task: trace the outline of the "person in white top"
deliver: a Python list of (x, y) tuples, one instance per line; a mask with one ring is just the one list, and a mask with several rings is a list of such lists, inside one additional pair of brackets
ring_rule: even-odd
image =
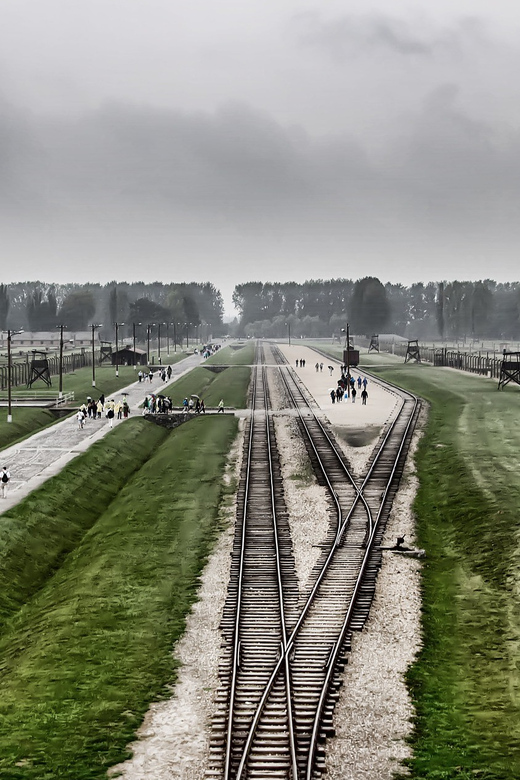
[(8, 483), (9, 483), (11, 477), (10, 473), (4, 465), (2, 472), (0, 480), (2, 488), (2, 492), (3, 498), (7, 498)]

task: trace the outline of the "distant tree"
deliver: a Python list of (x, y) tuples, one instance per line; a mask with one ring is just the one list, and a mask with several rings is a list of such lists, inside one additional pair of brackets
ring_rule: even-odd
[(33, 292), (27, 304), (27, 315), (30, 331), (46, 331), (54, 329), (56, 325), (56, 315), (57, 305), (54, 287), (50, 285), (46, 294), (41, 287), (37, 287)]
[(359, 335), (363, 334), (367, 336), (381, 332), (388, 323), (390, 312), (386, 289), (376, 277), (366, 277), (357, 281), (354, 286), (351, 302), (351, 324), (352, 332)]
[(169, 322), (171, 318), (169, 309), (147, 298), (140, 298), (130, 304), (129, 318), (131, 322), (140, 323), (144, 325), (155, 323)]
[(387, 293), (390, 310), (389, 326), (392, 332), (403, 336), (407, 327), (411, 320), (410, 314), (409, 297), (410, 291), (401, 284), (393, 284), (387, 283), (385, 286)]
[(96, 308), (96, 304), (92, 292), (86, 289), (73, 292), (66, 296), (60, 309), (58, 317), (60, 321), (70, 330), (85, 330), (92, 321)]
[(10, 301), (8, 291), (8, 286), (4, 284), (0, 284), (0, 330), (5, 330), (7, 326), (7, 317), (9, 310), (10, 305)]
[(471, 330), (473, 338), (482, 338), (489, 330), (489, 324), (492, 312), (493, 304), (493, 295), (486, 282), (479, 281), (474, 284), (473, 289), (471, 312)]
[(262, 294), (263, 286), (262, 282), (251, 282), (235, 286), (232, 297), (233, 303), (240, 314), (240, 326), (242, 334), (246, 324), (261, 320), (263, 319)]
[(445, 329), (444, 306), (444, 283), (440, 282), (438, 285), (436, 301), (436, 320), (440, 338), (444, 341), (445, 335)]
[(118, 302), (117, 285), (115, 284), (110, 288), (108, 302), (108, 309), (110, 324), (115, 323), (118, 319)]

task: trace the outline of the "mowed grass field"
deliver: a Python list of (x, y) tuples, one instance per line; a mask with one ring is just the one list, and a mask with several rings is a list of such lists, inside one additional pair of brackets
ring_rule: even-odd
[(498, 393), (496, 382), (465, 373), (402, 362), (384, 355), (363, 357), (364, 367), (426, 399), (430, 405), (429, 420), (416, 457), (420, 486), (415, 505), (419, 546), (426, 548), (427, 555), (422, 572), (424, 646), (408, 677), (417, 713), (412, 740), (414, 757), (410, 763), (411, 777), (432, 780), (482, 778), (489, 780), (517, 780), (520, 776), (520, 432), (520, 388), (510, 386)]
[[(169, 687), (175, 680), (176, 664), (171, 650), (184, 629), (186, 615), (196, 595), (200, 573), (222, 524), (220, 508), (237, 487), (222, 480), (226, 461), (238, 427), (237, 419), (228, 415), (204, 415), (170, 432), (141, 418), (130, 419), (69, 464), (61, 473), (0, 517), (0, 778), (91, 780), (106, 777), (107, 768), (128, 757), (127, 747), (151, 702), (169, 694)], [(217, 374), (208, 371), (207, 394), (233, 398), (240, 407), (246, 403), (250, 369), (240, 365)], [(187, 390), (200, 386), (199, 368), (182, 379)]]

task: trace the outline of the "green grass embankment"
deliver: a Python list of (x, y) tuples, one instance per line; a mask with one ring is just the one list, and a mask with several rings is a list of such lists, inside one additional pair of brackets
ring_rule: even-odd
[(255, 342), (251, 340), (226, 347), (219, 350), (206, 361), (210, 364), (217, 365), (251, 365), (254, 363), (255, 351)]
[(129, 421), (118, 427), (106, 438), (92, 445), (85, 454), (69, 463), (57, 478), (51, 479), (19, 504), (2, 515), (0, 519), (0, 632), (4, 627), (5, 623), (42, 585), (59, 566), (66, 555), (71, 552), (134, 473), (140, 468), (167, 437), (167, 431), (157, 426), (146, 424), (141, 419)]
[(425, 780), (480, 777), (489, 780), (516, 780), (520, 775), (520, 611), (518, 607), (520, 568), (518, 507), (520, 502), (520, 429), (511, 422), (517, 418), (520, 394), (514, 387), (499, 393), (494, 382), (459, 372), (409, 364), (392, 367), (376, 366), (386, 360), (384, 355), (374, 360), (373, 372), (409, 389), (431, 402), (430, 416), (416, 458), (420, 486), (415, 504), (419, 545), (428, 551), (422, 572), (423, 626), (424, 646), (408, 676), (416, 710), (412, 744), (411, 777)]
[(243, 365), (231, 366), (216, 374), (204, 363), (173, 383), (163, 392), (172, 398), (174, 406), (181, 406), (184, 398), (194, 393), (204, 400), (206, 408), (216, 407), (222, 397), (226, 407), (243, 408), (247, 405), (247, 391), (249, 383), (251, 370), (249, 366)]
[(7, 407), (0, 407), (0, 449), (3, 450), (16, 443), (21, 441), (28, 436), (53, 424), (57, 421), (53, 414), (48, 409), (42, 408), (13, 408), (13, 421), (7, 424)]
[[(237, 420), (230, 416), (208, 416), (196, 419), (168, 434), (142, 420), (133, 420), (116, 429), (108, 438), (118, 452), (131, 427), (138, 442), (151, 430), (166, 439), (156, 443), (140, 468), (130, 476), (113, 452), (110, 467), (102, 456), (89, 451), (74, 462), (91, 490), (81, 489), (64, 472), (54, 479), (55, 507), (56, 520), (65, 530), (70, 522), (91, 528), (79, 535), (76, 546), (56, 564), (56, 570), (12, 617), (0, 640), (0, 671), (3, 683), (0, 704), (0, 775), (3, 780), (103, 780), (109, 767), (127, 757), (126, 747), (150, 702), (168, 692), (165, 686), (175, 679), (175, 663), (171, 651), (173, 642), (182, 634), (186, 613), (195, 597), (198, 578), (218, 528), (218, 510), (224, 490), (222, 476), (226, 457), (237, 429)], [(11, 511), (12, 535), (24, 527), (25, 510), (22, 505)], [(14, 583), (7, 598), (8, 605), (19, 606)], [(91, 501), (98, 502), (99, 517), (91, 525)], [(119, 485), (113, 500), (106, 493), (107, 482)], [(38, 569), (42, 553), (39, 545), (34, 555), (34, 569)], [(54, 528), (50, 515), (42, 519)], [(53, 502), (48, 493), (45, 506)]]

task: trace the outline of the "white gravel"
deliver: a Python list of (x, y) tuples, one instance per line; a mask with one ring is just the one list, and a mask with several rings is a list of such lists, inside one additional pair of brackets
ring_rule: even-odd
[[(363, 631), (355, 636), (335, 714), (336, 737), (327, 741), (326, 760), (330, 780), (390, 780), (399, 763), (409, 752), (405, 739), (410, 730), (411, 706), (403, 676), (420, 646), (420, 625), (419, 562), (415, 560), (389, 552), (385, 554), (369, 619)], [(225, 508), (229, 523), (213, 553), (202, 577), (199, 599), (188, 618), (186, 633), (174, 650), (182, 665), (172, 699), (152, 705), (133, 745), (134, 757), (112, 769), (126, 780), (203, 780), (209, 740), (214, 697), (218, 684), (218, 662), (221, 640), (218, 628), (227, 590), (235, 511), (235, 505)], [(275, 421), (291, 527), (296, 568), (300, 589), (304, 589), (330, 523), (325, 489), (317, 485), (306, 462), (305, 447), (299, 438), (295, 419), (279, 414)], [(338, 405), (333, 422), (339, 441), (357, 474), (362, 472), (383, 423), (394, 410), (395, 400), (371, 387), (370, 400), (378, 402), (372, 407), (355, 408)], [(396, 537), (405, 534), (407, 545), (413, 544), (413, 518), (411, 507), (417, 486), (412, 462), (409, 458), (387, 529), (385, 544), (394, 544)], [(238, 478), (242, 437), (230, 457), (231, 469)], [(363, 446), (348, 446), (364, 428), (367, 435)], [(315, 355), (300, 348), (298, 354), (312, 366), (316, 361)], [(283, 407), (276, 395), (276, 379), (272, 384), (272, 400), (275, 410)], [(344, 430), (346, 416), (356, 413), (354, 429)], [(327, 382), (320, 374), (313, 381)], [(317, 398), (310, 380), (307, 385)]]

